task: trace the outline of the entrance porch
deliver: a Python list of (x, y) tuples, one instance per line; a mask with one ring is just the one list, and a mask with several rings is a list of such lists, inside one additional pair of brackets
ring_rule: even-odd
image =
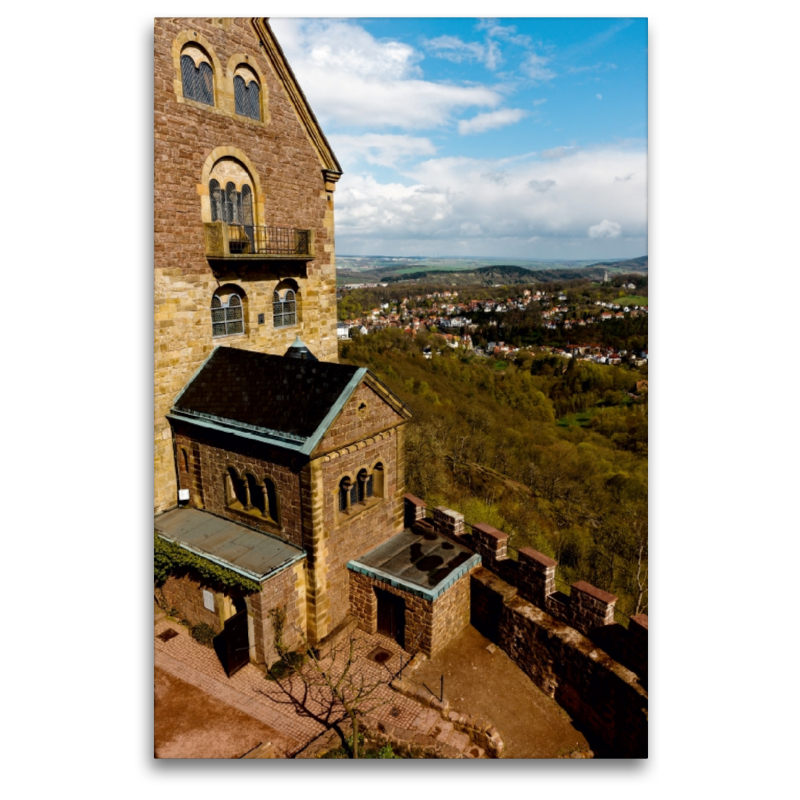
[(391, 638), (409, 652), (421, 651), (430, 657), (440, 651), (470, 622), (470, 573), (481, 564), (479, 556), (433, 532), (418, 532), (406, 529), (368, 554), (348, 563), (350, 574), (350, 612), (361, 629), (369, 633), (381, 633)]

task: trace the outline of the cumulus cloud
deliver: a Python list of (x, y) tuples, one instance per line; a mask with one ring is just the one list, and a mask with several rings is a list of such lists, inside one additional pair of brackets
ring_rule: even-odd
[(344, 169), (348, 170), (348, 164), (363, 158), (369, 164), (391, 167), (396, 167), (408, 159), (434, 155), (437, 149), (428, 138), (399, 134), (399, 135), (370, 133), (362, 135), (350, 135), (336, 134), (331, 136), (331, 143)]
[(621, 225), (615, 222), (604, 219), (599, 223), (588, 228), (588, 234), (590, 238), (615, 238), (620, 236), (621, 232)]
[(468, 120), (460, 120), (458, 124), (458, 130), (459, 134), (464, 135), (480, 133), (518, 122), (527, 115), (523, 109), (499, 109), (499, 110), (480, 114)]
[[(560, 241), (587, 242), (587, 235), (598, 243), (609, 240), (636, 242), (629, 247), (640, 250), (646, 246), (646, 154), (644, 149), (610, 148), (577, 151), (556, 161), (471, 159), (464, 157), (430, 158), (403, 173), (411, 185), (378, 182), (374, 177), (345, 173), (337, 189), (337, 242), (340, 253), (375, 252), (381, 242), (387, 251), (404, 252), (404, 242), (413, 243), (419, 252), (461, 252), (461, 246), (481, 247), (483, 253), (491, 253), (494, 247), (484, 242), (503, 240), (504, 251), (539, 237), (540, 254), (552, 245), (557, 254)], [(632, 180), (614, 184), (614, 176), (633, 173)]]
[(557, 184), (553, 179), (542, 180), (536, 180), (534, 179), (529, 181), (527, 185), (536, 192), (544, 193)]
[(462, 86), (423, 80), (418, 65), (420, 55), (410, 46), (400, 42), (377, 40), (357, 24), (339, 20), (296, 20), (274, 18), (270, 23), (317, 115), (323, 123), (376, 127), (391, 126), (411, 130), (442, 126), (451, 121), (454, 115), (470, 108), (495, 108), (502, 100), (501, 94), (494, 89), (480, 85)]

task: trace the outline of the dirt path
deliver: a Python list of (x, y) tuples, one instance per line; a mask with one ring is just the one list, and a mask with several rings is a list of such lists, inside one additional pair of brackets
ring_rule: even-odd
[(263, 742), (271, 742), (282, 750), (289, 749), (290, 743), (277, 732), (253, 718), (160, 669), (155, 668), (155, 727), (154, 734), (155, 756), (159, 758), (239, 758)]
[(573, 727), (566, 712), (534, 685), (530, 680), (498, 647), (493, 653), (486, 649), (492, 643), (470, 625), (435, 658), (423, 662), (413, 675), (413, 683), (424, 684), (438, 696), (440, 687), (440, 677), (444, 675), (444, 695), (459, 712), (485, 718), (495, 725), (505, 743), (504, 758), (554, 758), (575, 751), (589, 751), (589, 745), (583, 735)]

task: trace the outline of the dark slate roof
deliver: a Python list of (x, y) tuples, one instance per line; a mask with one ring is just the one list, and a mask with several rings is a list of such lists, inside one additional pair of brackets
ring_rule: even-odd
[(482, 560), (479, 556), (433, 532), (420, 533), (407, 528), (367, 554), (348, 563), (348, 568), (430, 600), (435, 599)]
[(305, 557), (305, 552), (276, 537), (254, 531), (243, 526), (201, 510), (190, 508), (176, 508), (154, 518), (155, 529), (162, 538), (175, 543), (187, 550), (257, 581), (262, 581), (276, 572)]
[(365, 374), (366, 369), (333, 363), (271, 355), (238, 348), (218, 347), (174, 402), (170, 417), (209, 423), (211, 427), (233, 428), (239, 431), (249, 431), (258, 438), (307, 452), (315, 445)]

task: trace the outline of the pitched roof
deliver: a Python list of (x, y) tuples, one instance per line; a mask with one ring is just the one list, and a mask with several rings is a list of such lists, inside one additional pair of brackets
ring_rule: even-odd
[(189, 421), (202, 426), (223, 430), (309, 454), (367, 373), (367, 369), (333, 363), (271, 355), (238, 348), (217, 347), (175, 400), (169, 418)]

